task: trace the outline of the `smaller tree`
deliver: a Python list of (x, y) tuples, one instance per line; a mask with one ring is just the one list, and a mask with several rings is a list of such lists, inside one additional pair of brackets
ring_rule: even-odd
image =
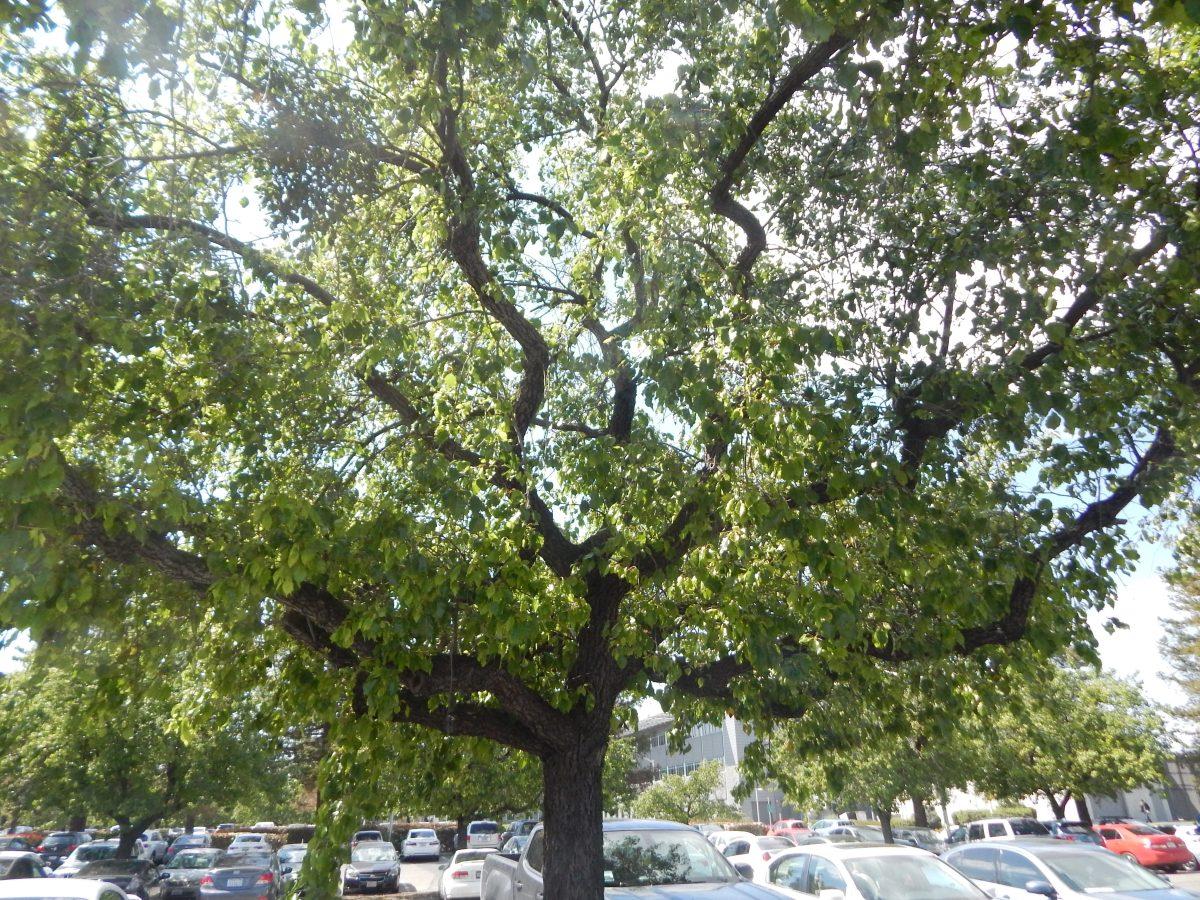
[(1195, 726), (1200, 726), (1200, 504), (1193, 509), (1191, 521), (1176, 545), (1174, 566), (1166, 575), (1172, 591), (1173, 616), (1164, 620), (1162, 646), (1165, 654), (1174, 664), (1172, 679), (1182, 689), (1182, 702), (1172, 711), (1178, 716), (1190, 722)]
[(1145, 696), (1138, 685), (1113, 676), (1062, 664), (1049, 665), (1043, 677), (1019, 682), (1009, 703), (988, 720), (980, 739), (981, 757), (975, 783), (982, 792), (1003, 800), (1042, 795), (1048, 800), (1056, 817), (1065, 818), (1067, 804), (1074, 798), (1082, 820), (1091, 822), (1085, 796), (1107, 796), (1161, 779), (1167, 751), (1162, 738), (1166, 730), (1159, 711)]
[(651, 785), (633, 800), (632, 811), (639, 817), (660, 819), (685, 823), (735, 817), (739, 815), (739, 811), (729, 804), (715, 798), (714, 794), (722, 784), (722, 768), (716, 760), (710, 760), (701, 764), (699, 768), (689, 775), (668, 775)]

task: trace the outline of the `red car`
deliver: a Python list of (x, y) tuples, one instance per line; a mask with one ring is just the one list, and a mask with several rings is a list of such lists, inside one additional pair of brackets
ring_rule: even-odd
[(1105, 847), (1137, 862), (1146, 868), (1181, 869), (1191, 864), (1192, 856), (1182, 840), (1152, 827), (1135, 823), (1108, 823), (1099, 826), (1098, 831)]
[(795, 838), (805, 835), (810, 834), (811, 830), (806, 822), (798, 819), (782, 819), (773, 824), (768, 831), (768, 835)]

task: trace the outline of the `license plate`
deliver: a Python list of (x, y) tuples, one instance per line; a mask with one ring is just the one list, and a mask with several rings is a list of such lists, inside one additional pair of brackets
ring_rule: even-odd
[(476, 871), (475, 874), (475, 880), (480, 880), (481, 878), (481, 871)]
[(378, 881), (372, 880), (368, 880), (363, 882), (366, 887), (375, 887), (378, 885)]
[(245, 883), (245, 879), (237, 878), (231, 878), (226, 881), (226, 887), (242, 887)]

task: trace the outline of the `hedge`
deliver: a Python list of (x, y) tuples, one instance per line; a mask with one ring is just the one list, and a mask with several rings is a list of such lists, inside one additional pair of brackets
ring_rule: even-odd
[(951, 818), (955, 824), (963, 825), (984, 819), (995, 818), (1008, 818), (1013, 817), (1032, 818), (1036, 817), (1036, 811), (1030, 807), (1015, 805), (1013, 806), (1002, 806), (991, 809), (969, 809), (957, 811), (951, 814)]
[[(234, 830), (217, 831), (212, 833), (212, 846), (223, 850), (228, 847), (236, 833), (262, 833), (275, 850), (286, 844), (306, 843), (312, 839), (315, 833), (315, 825), (307, 824), (292, 824), (273, 829), (246, 827), (239, 827)], [(414, 828), (434, 828), (444, 851), (451, 853), (454, 849), (454, 841), (457, 829), (455, 824), (437, 824), (425, 822), (396, 822), (391, 825), (392, 843), (398, 850), (408, 831)], [(372, 829), (387, 833), (387, 824), (368, 823), (362, 830)]]

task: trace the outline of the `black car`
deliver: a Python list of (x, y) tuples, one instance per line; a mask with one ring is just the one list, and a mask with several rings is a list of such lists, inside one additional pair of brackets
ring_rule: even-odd
[(53, 832), (45, 836), (41, 844), (36, 848), (36, 852), (40, 855), (48, 866), (56, 869), (80, 844), (90, 842), (90, 835), (82, 832), (62, 831), (64, 832)]
[(352, 850), (350, 863), (342, 868), (342, 894), (347, 895), (353, 892), (374, 891), (393, 892), (397, 890), (399, 874), (399, 860), (394, 846), (387, 842), (361, 842)]
[(168, 865), (162, 869), (162, 900), (194, 900), (200, 896), (200, 881), (219, 863), (224, 851), (214, 848), (185, 847), (180, 849)]
[(106, 859), (85, 864), (73, 877), (81, 879), (99, 880), (107, 882), (123, 889), (130, 898), (136, 897), (142, 900), (162, 900), (162, 880), (159, 869), (152, 861), (141, 859)]
[(264, 897), (275, 900), (280, 896), (280, 875), (276, 854), (258, 851), (240, 853), (223, 852), (216, 861), (214, 867), (202, 876), (199, 883), (201, 900), (257, 900)]

